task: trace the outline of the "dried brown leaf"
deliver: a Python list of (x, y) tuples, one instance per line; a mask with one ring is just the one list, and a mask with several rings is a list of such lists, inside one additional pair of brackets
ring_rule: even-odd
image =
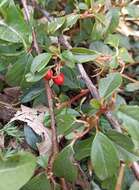
[(127, 25), (125, 21), (124, 22), (123, 18), (121, 18), (119, 24), (119, 25), (117, 30), (124, 35), (128, 37), (129, 36), (139, 37), (139, 31), (134, 30), (128, 26)]
[(17, 121), (22, 121), (26, 123), (27, 123), (28, 126), (32, 128), (33, 131), (37, 134), (42, 137), (43, 141), (37, 145), (39, 150), (40, 155), (49, 154), (51, 153), (51, 148), (52, 144), (51, 139), (51, 130), (45, 127), (44, 128), (43, 121), (45, 112), (47, 109), (46, 107), (42, 109), (42, 107), (37, 109), (38, 108), (31, 108), (21, 105), (21, 111), (17, 111), (17, 112), (14, 117), (10, 120), (10, 123), (19, 120)]

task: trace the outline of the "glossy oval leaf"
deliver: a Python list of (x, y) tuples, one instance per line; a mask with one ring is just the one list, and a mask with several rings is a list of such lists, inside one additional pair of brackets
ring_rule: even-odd
[(10, 68), (9, 69), (6, 75), (6, 80), (9, 85), (14, 86), (20, 86), (22, 88), (26, 88), (30, 86), (31, 84), (32, 83), (27, 83), (25, 76), (29, 71), (30, 69), (31, 63), (33, 59), (34, 58), (30, 55), (28, 54), (24, 54), (20, 56), (12, 67)]
[(108, 32), (106, 33), (113, 33), (116, 29), (119, 23), (119, 17), (120, 13), (119, 15), (119, 9), (115, 8), (111, 8), (113, 9), (110, 9), (106, 15), (106, 29), (104, 29)]
[(80, 161), (81, 160), (90, 156), (90, 154), (92, 143), (92, 137), (89, 138), (84, 140), (82, 140), (76, 143), (74, 147), (75, 153), (75, 158)]
[(74, 48), (73, 47), (72, 52), (75, 58), (77, 63), (86, 63), (84, 62), (94, 61), (100, 54), (97, 52), (89, 49), (83, 48)]
[(105, 99), (112, 95), (112, 93), (116, 91), (120, 86), (122, 83), (122, 78), (120, 74), (121, 73), (112, 73), (108, 75), (106, 76), (108, 77), (100, 79), (99, 84), (99, 91), (100, 97), (104, 98)]
[(65, 17), (58, 17), (60, 18), (55, 18), (50, 22), (49, 22), (47, 27), (49, 27), (47, 29), (49, 34), (53, 34), (54, 33), (59, 29), (61, 28), (65, 21)]
[(119, 110), (117, 114), (118, 118), (121, 119), (122, 123), (123, 121), (123, 127), (127, 129), (128, 133), (131, 135), (132, 139), (134, 139), (138, 141), (139, 141), (139, 106), (121, 105), (123, 106), (120, 106)]
[(119, 161), (115, 147), (113, 144), (103, 133), (99, 132), (98, 132), (95, 137), (92, 144), (91, 153), (91, 158), (92, 164), (96, 174), (101, 180), (105, 180), (105, 179), (110, 177), (114, 175), (117, 171), (119, 166)]
[(12, 28), (7, 26), (6, 24), (2, 23), (0, 23), (0, 39), (3, 40), (8, 41), (6, 42), (18, 43), (22, 42), (22, 41), (19, 35), (16, 31), (17, 30), (12, 30)]
[(41, 174), (37, 176), (36, 176), (29, 181), (23, 188), (20, 189), (23, 190), (51, 190), (51, 186), (49, 181), (46, 175), (42, 173), (43, 174)]
[(139, 90), (139, 82), (134, 82), (136, 83), (128, 83), (125, 88), (126, 91), (129, 92), (133, 92)]
[(138, 190), (139, 188), (139, 181), (135, 180), (132, 184), (129, 190)]
[(114, 142), (119, 145), (126, 149), (131, 151), (132, 150), (134, 149), (134, 144), (132, 140), (129, 136), (125, 135), (114, 130), (110, 129), (111, 130), (107, 131), (106, 135)]
[(57, 156), (54, 162), (53, 168), (54, 174), (58, 177), (64, 177), (65, 179), (66, 180), (70, 182), (75, 182), (77, 178), (77, 168), (74, 163), (74, 159), (73, 157), (74, 153), (73, 149), (71, 145), (70, 145), (66, 147), (57, 155)]
[(52, 56), (50, 53), (44, 53), (40, 54), (33, 59), (33, 62), (32, 62), (30, 71), (33, 73), (37, 72), (41, 72), (49, 62)]
[(79, 14), (69, 14), (71, 15), (67, 15), (66, 18), (65, 27), (64, 31), (69, 30), (78, 20), (80, 16)]
[(106, 133), (107, 135), (110, 139), (116, 146), (116, 147), (118, 154), (119, 159), (124, 161), (125, 162), (129, 163), (134, 161), (138, 161), (139, 159), (139, 157), (135, 154), (134, 149), (134, 145), (132, 139), (128, 136), (121, 133), (117, 132), (113, 130), (110, 130)]
[(20, 153), (19, 153), (13, 156), (12, 156), (6, 160), (0, 160), (0, 189), (3, 190), (18, 190), (32, 177), (36, 164), (36, 160), (32, 154), (28, 153), (22, 153), (24, 152)]

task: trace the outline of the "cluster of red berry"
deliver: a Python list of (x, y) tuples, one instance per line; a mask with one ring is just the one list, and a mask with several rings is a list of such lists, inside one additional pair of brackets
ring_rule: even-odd
[(55, 84), (59, 86), (60, 86), (64, 84), (64, 74), (62, 73), (55, 75), (53, 75), (53, 72), (50, 68), (50, 71), (49, 69), (44, 77), (44, 79), (48, 81), (52, 79)]

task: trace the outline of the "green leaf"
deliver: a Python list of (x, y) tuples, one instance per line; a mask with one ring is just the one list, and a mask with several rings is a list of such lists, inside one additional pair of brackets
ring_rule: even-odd
[(104, 189), (111, 190), (115, 190), (115, 188), (117, 180), (117, 175), (116, 175), (114, 176), (113, 176), (102, 181), (102, 186), (100, 186)]
[(139, 188), (139, 181), (135, 180), (131, 186), (129, 190), (138, 190)]
[(25, 88), (30, 86), (31, 84), (26, 82), (26, 80), (25, 75), (29, 72), (31, 64), (33, 57), (31, 55), (27, 54), (23, 54), (23, 55), (19, 57), (15, 63), (8, 71), (6, 75), (6, 80), (9, 85), (14, 86), (20, 86), (21, 88)]
[(73, 115), (65, 114), (63, 115), (58, 115), (56, 118), (57, 125), (58, 129), (58, 133), (59, 135), (61, 134), (65, 135), (63, 134), (67, 135), (74, 127), (75, 129), (76, 124), (75, 126), (75, 117)]
[(129, 63), (133, 63), (134, 61), (131, 55), (128, 53), (127, 49), (124, 48), (120, 48), (119, 51), (119, 56), (124, 62)]
[(0, 160), (0, 189), (3, 190), (18, 190), (32, 177), (36, 164), (36, 162), (34, 156), (29, 153), (21, 152), (23, 153), (19, 153), (13, 156), (12, 156), (6, 160)]
[(8, 27), (4, 22), (3, 24), (1, 20), (0, 25), (0, 39), (3, 40), (7, 41), (8, 42), (17, 43), (22, 42), (22, 41), (19, 34), (15, 31), (17, 30), (15, 30), (10, 27)]
[(98, 110), (99, 108), (100, 110), (101, 105), (100, 101), (96, 99), (92, 99), (90, 102), (90, 105), (94, 108)]
[(70, 145), (66, 147), (57, 155), (57, 156), (54, 162), (53, 168), (54, 174), (55, 175), (58, 177), (64, 177), (65, 179), (66, 180), (70, 182), (75, 182), (77, 178), (77, 167), (75, 166), (73, 157), (74, 153), (73, 149), (71, 145)]
[(122, 96), (118, 95), (117, 94), (116, 100), (115, 104), (116, 102), (116, 109), (120, 108), (118, 107), (124, 104), (126, 104), (126, 102), (124, 98)]
[(102, 190), (98, 184), (97, 184), (92, 180), (90, 183), (92, 188), (90, 189), (93, 190)]
[(71, 50), (73, 54), (75, 57), (77, 63), (83, 63), (91, 61), (94, 61), (99, 55), (99, 53), (95, 51), (89, 49), (83, 48), (74, 48)]
[(70, 133), (73, 128), (77, 127), (77, 124), (75, 122), (77, 116), (80, 116), (80, 114), (76, 111), (72, 109), (66, 108), (62, 109), (56, 116), (56, 120), (58, 133), (60, 135), (66, 135)]
[(74, 145), (75, 155), (75, 159), (79, 160), (79, 161), (90, 156), (90, 154), (92, 143), (92, 137), (89, 138), (84, 140), (82, 140), (78, 142)]
[(125, 88), (126, 91), (129, 92), (133, 92), (139, 90), (139, 82), (135, 82), (137, 83), (128, 83)]
[(119, 65), (117, 56), (113, 56), (109, 63), (110, 67), (110, 68), (115, 69), (119, 66), (117, 65)]
[(65, 61), (66, 65), (69, 67), (73, 68), (75, 66), (76, 60), (75, 56), (73, 55), (71, 51), (67, 50), (65, 50), (65, 52), (64, 50), (60, 56), (63, 61)]
[(22, 103), (26, 103), (31, 101), (38, 97), (43, 91), (44, 93), (44, 88), (39, 84), (41, 86), (35, 86), (37, 85), (33, 86), (31, 87), (33, 88), (28, 89), (21, 97), (21, 101)]
[(115, 34), (109, 34), (105, 41), (105, 43), (110, 45), (111, 46), (115, 48), (118, 48), (119, 44), (119, 37)]
[(107, 98), (112, 95), (112, 93), (116, 91), (120, 86), (122, 83), (122, 78), (120, 74), (121, 73), (110, 73), (112, 74), (108, 74), (106, 78), (100, 79), (99, 84), (99, 91), (100, 97), (102, 97), (106, 99)]
[(51, 34), (55, 33), (57, 30), (61, 28), (65, 21), (65, 17), (58, 17), (60, 18), (55, 18), (50, 22), (48, 22), (48, 24), (47, 28), (48, 26), (47, 31), (50, 35)]
[(119, 23), (119, 10), (117, 8), (114, 8), (110, 9), (106, 15), (106, 29), (107, 33), (113, 33), (116, 29)]
[(133, 4), (129, 4), (126, 8), (127, 11), (130, 16), (134, 18), (138, 18), (139, 16), (139, 7), (138, 6)]
[(108, 120), (102, 115), (100, 118), (99, 123), (100, 127), (102, 130), (103, 131), (107, 131), (111, 129), (111, 126)]
[(67, 90), (72, 89), (72, 90), (74, 89), (78, 89), (78, 91), (81, 87), (81, 81), (78, 80), (78, 75), (79, 75), (78, 71), (74, 68), (74, 69), (69, 68), (71, 67), (64, 66), (61, 71), (65, 74), (65, 79), (62, 89), (69, 89)]
[(28, 73), (25, 75), (27, 83), (28, 82), (36, 82), (42, 79), (46, 72), (45, 69), (44, 71), (36, 74), (30, 73)]
[(125, 149), (131, 151), (134, 149), (134, 144), (130, 137), (118, 132), (114, 130), (110, 130), (108, 131), (107, 131), (106, 135), (114, 142)]
[(112, 51), (109, 46), (105, 44), (101, 41), (94, 41), (96, 42), (92, 42), (89, 47), (90, 49), (95, 51), (100, 52), (100, 53), (109, 55), (110, 54), (111, 56), (112, 52)]
[(40, 54), (33, 59), (33, 62), (32, 62), (30, 71), (33, 73), (37, 72), (41, 72), (46, 66), (49, 62), (52, 56), (50, 53), (42, 53)]
[(92, 4), (93, 6), (94, 0), (89, 1), (91, 0), (84, 0), (85, 2), (88, 6), (89, 8)]
[(128, 164), (135, 161), (139, 161), (139, 156), (135, 153), (132, 151), (134, 150), (130, 151), (117, 144), (115, 145), (117, 146), (115, 146), (117, 150), (118, 154), (119, 160), (122, 160)]
[(38, 174), (40, 175), (36, 176), (29, 181), (23, 188), (20, 189), (23, 190), (51, 190), (51, 186), (49, 181), (46, 175), (42, 173), (43, 174)]
[(123, 124), (123, 127), (127, 129), (128, 133), (131, 135), (132, 139), (134, 139), (138, 141), (139, 141), (139, 116), (138, 118), (139, 114), (139, 108), (138, 106), (122, 105), (122, 107), (121, 105), (117, 114), (118, 118), (122, 120)]
[(104, 14), (98, 13), (100, 14), (95, 14), (96, 20), (95, 21), (95, 25), (94, 23), (93, 28), (91, 32), (91, 40), (93, 41), (97, 41), (103, 39), (103, 36), (105, 32), (104, 30), (105, 28), (105, 19), (106, 19)]
[(14, 43), (10, 44), (6, 43), (4, 44), (0, 44), (0, 55), (9, 57), (18, 56), (22, 55), (24, 52), (24, 50), (19, 50), (19, 51), (17, 50), (21, 48), (21, 44), (12, 44)]
[(133, 142), (130, 137), (127, 136), (123, 134), (117, 132), (113, 130), (110, 130), (106, 133), (109, 138), (115, 143), (119, 158), (119, 160), (123, 160), (125, 162), (129, 163), (134, 161), (138, 161), (139, 159), (139, 158), (134, 152), (134, 146)]
[(92, 144), (91, 153), (91, 159), (93, 167), (97, 176), (102, 180), (104, 180), (112, 176), (117, 172), (119, 165), (119, 161), (115, 147), (113, 144), (103, 133), (99, 132), (98, 132), (95, 137)]
[(6, 65), (5, 67), (4, 63), (0, 63), (0, 72), (1, 72), (5, 70), (6, 70)]
[[(5, 34), (7, 33), (5, 36), (7, 42), (7, 38), (9, 42), (10, 38), (13, 40), (19, 41), (23, 43), (26, 50), (27, 50), (27, 44), (29, 44), (32, 42), (29, 40), (29, 36), (30, 38), (32, 37), (30, 24), (26, 24), (28, 23), (25, 21), (23, 13), (21, 9), (17, 6), (15, 4), (13, 0), (11, 0), (6, 3), (2, 7), (0, 10), (1, 15), (5, 22), (1, 21), (0, 24), (1, 25), (7, 28), (8, 31), (9, 29), (9, 38), (7, 31)], [(11, 33), (11, 31), (13, 33), (13, 37)]]
[(38, 157), (37, 158), (37, 164), (44, 169), (46, 169), (46, 168), (48, 165), (49, 156), (46, 154), (45, 155), (41, 155)]
[(122, 188), (125, 190), (129, 188), (134, 181), (135, 179), (134, 173), (132, 171), (129, 167), (126, 167), (125, 169), (123, 183)]
[(120, 34), (116, 34), (119, 39), (119, 46), (122, 47), (127, 48), (125, 49), (130, 50), (131, 49), (130, 38), (127, 37), (127, 36)]
[(79, 3), (79, 5), (78, 5), (80, 10), (88, 10), (88, 7), (86, 3), (81, 3), (83, 2)]
[(0, 9), (6, 2), (7, 4), (8, 0), (2, 0), (0, 4)]
[(117, 56), (113, 56), (109, 63), (110, 67), (110, 68), (114, 69), (118, 67), (119, 65), (119, 64)]
[(80, 15), (78, 14), (69, 14), (71, 15), (67, 15), (66, 18), (65, 29), (64, 30), (65, 32), (68, 28), (68, 31), (72, 26), (73, 28), (74, 23), (75, 25), (76, 23), (80, 17)]

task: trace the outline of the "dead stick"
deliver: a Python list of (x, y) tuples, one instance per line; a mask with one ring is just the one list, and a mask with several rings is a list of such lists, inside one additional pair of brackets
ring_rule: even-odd
[(52, 145), (53, 143), (52, 151), (53, 155), (56, 155), (57, 154), (59, 149), (58, 146), (57, 136), (56, 125), (54, 113), (53, 108), (53, 102), (52, 95), (52, 91), (51, 89), (48, 81), (45, 81), (45, 86), (47, 95), (49, 108), (49, 112), (51, 117), (51, 121), (52, 137)]

